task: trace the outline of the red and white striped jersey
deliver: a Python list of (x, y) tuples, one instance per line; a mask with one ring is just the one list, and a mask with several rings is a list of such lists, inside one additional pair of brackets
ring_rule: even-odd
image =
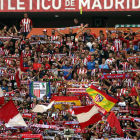
[(81, 69), (81, 68), (77, 70), (77, 73), (80, 74), (86, 74), (87, 73), (87, 69), (85, 68)]
[(23, 53), (23, 57), (26, 57), (31, 56), (31, 53), (29, 52), (26, 53), (24, 49), (22, 52)]
[(57, 40), (58, 36), (54, 35), (55, 36), (51, 36), (51, 41)]
[(97, 72), (96, 68), (95, 70), (94, 68), (91, 72), (91, 75), (95, 75), (95, 72)]
[(42, 63), (44, 60), (44, 58), (40, 57), (42, 58), (38, 58), (38, 63)]
[(86, 67), (88, 62), (87, 58), (83, 58), (85, 59), (82, 59), (82, 62)]
[(33, 25), (32, 20), (28, 18), (26, 20), (25, 18), (21, 20), (20, 25), (24, 25), (25, 26), (21, 28), (21, 32), (30, 32), (31, 28), (31, 25)]
[(76, 114), (74, 112), (74, 110), (72, 110), (71, 108), (66, 111), (68, 112), (72, 115)]
[(21, 45), (25, 44), (25, 41), (23, 39), (21, 42)]
[(67, 63), (67, 61), (62, 61), (62, 65), (66, 65)]
[(124, 94), (120, 92), (121, 93), (117, 93), (117, 97), (119, 97)]
[(5, 59), (5, 62), (9, 65), (11, 65), (11, 61), (13, 60), (10, 59)]
[(63, 114), (61, 115), (65, 116), (67, 112), (66, 111), (62, 111), (62, 109), (59, 114)]
[[(101, 40), (99, 40), (100, 45), (102, 45), (102, 50), (106, 51), (106, 46), (107, 48), (108, 41), (104, 39), (103, 41)], [(104, 43), (105, 43), (105, 44), (104, 45)]]
[(26, 96), (27, 95), (27, 91), (26, 91), (22, 89), (21, 91), (20, 89), (20, 94), (21, 96), (25, 95)]
[(127, 79), (123, 82), (127, 82), (127, 85), (128, 87), (132, 87), (133, 85), (133, 80), (131, 79)]
[(118, 79), (118, 83), (117, 86), (121, 86), (122, 82), (122, 80), (120, 79)]
[(128, 70), (129, 66), (129, 63), (127, 62), (122, 62), (119, 64), (123, 66), (123, 70)]
[(11, 80), (15, 80), (15, 76), (12, 76), (12, 75), (8, 78)]
[(68, 45), (70, 50), (71, 50), (71, 49), (74, 45), (74, 43), (72, 42), (66, 42), (66, 45)]
[[(50, 56), (47, 56), (46, 56), (48, 60), (51, 61), (51, 55), (48, 54), (50, 53), (47, 54), (48, 55)], [(43, 51), (42, 51), (41, 57), (45, 56), (43, 55), (47, 55), (45, 54), (44, 53)], [(34, 57), (35, 59), (37, 56), (36, 51)]]
[(122, 95), (125, 95), (125, 93), (127, 89), (126, 88), (122, 88), (121, 91)]
[(6, 73), (6, 69), (0, 68), (0, 73), (2, 74)]
[(56, 112), (54, 116), (52, 116), (52, 117), (54, 121), (57, 121), (59, 116), (58, 112), (57, 114)]
[(33, 103), (29, 105), (31, 106), (30, 107), (33, 109), (33, 108), (37, 105)]
[(121, 50), (119, 49), (122, 48), (122, 41), (120, 39), (114, 38), (114, 46), (116, 47), (117, 51)]
[(76, 63), (77, 58), (75, 57), (73, 58), (72, 59), (72, 65)]
[(10, 52), (11, 51), (7, 49), (3, 49), (4, 53), (5, 56), (9, 56), (8, 55)]

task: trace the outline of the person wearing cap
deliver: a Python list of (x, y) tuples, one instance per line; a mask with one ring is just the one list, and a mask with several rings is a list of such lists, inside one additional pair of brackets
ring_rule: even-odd
[(48, 38), (47, 31), (46, 29), (42, 29), (44, 30), (42, 31), (44, 36), (45, 36), (45, 40), (49, 39)]

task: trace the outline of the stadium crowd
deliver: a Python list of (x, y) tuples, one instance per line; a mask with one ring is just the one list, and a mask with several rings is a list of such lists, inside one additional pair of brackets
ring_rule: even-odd
[[(25, 121), (28, 125), (28, 127), (6, 128), (3, 122), (1, 120), (0, 131), (0, 136), (10, 136), (22, 134), (40, 134), (43, 136), (48, 136), (48, 139), (62, 140), (65, 136), (60, 132), (64, 129), (69, 128), (74, 129), (75, 134), (71, 139), (82, 139), (87, 140), (91, 138), (94, 139), (120, 138), (121, 136), (116, 133), (116, 127), (111, 128), (107, 121), (108, 114), (102, 117), (102, 121), (90, 125), (84, 129), (80, 129), (79, 125), (74, 123), (67, 125), (64, 123), (69, 122), (77, 122), (77, 118), (71, 108), (68, 108), (67, 104), (62, 104), (62, 110), (54, 107), (43, 113), (36, 113), (31, 110), (38, 104), (48, 105), (51, 99), (45, 96), (41, 99), (35, 98), (32, 99), (29, 95), (29, 83), (33, 81), (50, 81), (51, 86), (50, 90), (51, 94), (51, 98), (55, 96), (76, 96), (74, 92), (67, 93), (67, 88), (77, 88), (77, 90), (86, 88), (93, 84), (99, 89), (118, 100), (118, 101), (112, 109), (119, 120), (122, 129), (124, 133), (124, 138), (137, 140), (140, 139), (140, 112), (139, 108), (140, 104), (140, 45), (140, 39), (138, 36), (140, 30), (133, 32), (129, 29), (127, 31), (117, 30), (114, 34), (110, 29), (105, 33), (101, 29), (98, 36), (90, 31), (88, 28), (88, 24), (84, 25), (80, 25), (77, 19), (74, 19), (75, 27), (80, 28), (75, 34), (70, 27), (68, 34), (63, 33), (63, 29), (52, 29), (51, 35), (47, 34), (47, 29), (42, 30), (44, 35), (40, 36), (34, 35), (29, 38), (25, 38), (33, 27), (33, 23), (28, 17), (27, 13), (24, 14), (24, 19), (22, 19), (20, 24), (21, 30), (18, 32), (15, 26), (8, 28), (6, 25), (0, 32), (0, 84), (5, 96), (5, 103), (12, 98), (17, 108), (22, 115)], [(23, 59), (23, 66), (25, 70), (20, 77), (20, 88), (17, 83), (15, 75), (20, 66), (20, 57), (22, 53)], [(78, 96), (82, 106), (93, 105), (93, 101), (87, 96), (83, 94)], [(55, 125), (58, 129), (52, 128), (47, 129), (39, 127), (31, 127), (39, 124), (42, 125)], [(118, 78), (119, 74), (123, 77)], [(56, 32), (59, 34), (56, 37)]]

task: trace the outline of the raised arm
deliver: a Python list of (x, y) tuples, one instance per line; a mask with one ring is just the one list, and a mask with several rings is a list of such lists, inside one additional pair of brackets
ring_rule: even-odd
[(124, 35), (124, 39), (128, 37), (131, 33), (128, 33), (125, 37)]
[(88, 24), (86, 24), (86, 25), (77, 31), (76, 34), (79, 34), (82, 30), (83, 32), (84, 28), (88, 27)]
[(81, 30), (83, 33), (83, 31), (87, 26), (88, 28), (88, 24), (87, 23), (84, 27), (83, 26)]
[(6, 41), (5, 43), (4, 41), (4, 48), (6, 48), (10, 41)]
[(74, 68), (70, 70), (70, 71), (66, 76), (66, 77), (70, 77), (69, 76), (72, 72), (74, 69)]
[(56, 60), (58, 59), (54, 59), (54, 60), (62, 69), (62, 65)]
[(16, 26), (13, 26), (13, 28), (14, 28), (16, 33), (18, 33)]
[(140, 28), (139, 30), (135, 32), (136, 35), (139, 31), (140, 33)]
[(127, 43), (129, 41), (123, 38), (119, 37), (120, 41), (121, 39), (122, 41)]
[(113, 38), (114, 40), (114, 36), (112, 34), (111, 35), (109, 31), (108, 34), (112, 40)]
[(133, 41), (133, 45), (134, 44), (140, 41), (140, 39), (136, 39), (138, 40)]
[(65, 33), (60, 32), (56, 29), (55, 31), (60, 34), (60, 35), (65, 36)]
[(132, 137), (128, 132), (125, 132), (131, 139)]

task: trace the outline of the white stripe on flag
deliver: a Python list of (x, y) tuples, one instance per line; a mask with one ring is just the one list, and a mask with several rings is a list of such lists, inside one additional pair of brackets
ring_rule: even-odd
[(95, 116), (94, 115), (99, 113), (97, 109), (96, 110), (96, 106), (93, 106), (89, 111), (85, 113), (77, 114), (77, 116), (79, 123), (87, 122), (87, 121), (91, 119), (91, 117)]
[(24, 126), (27, 127), (27, 126), (20, 113), (18, 114), (9, 120), (9, 122), (5, 124), (7, 128), (8, 127), (20, 126)]
[(38, 112), (42, 113), (46, 111), (51, 108), (54, 103), (54, 101), (52, 102), (47, 106), (43, 105), (36, 105), (34, 109), (33, 108), (33, 112)]

